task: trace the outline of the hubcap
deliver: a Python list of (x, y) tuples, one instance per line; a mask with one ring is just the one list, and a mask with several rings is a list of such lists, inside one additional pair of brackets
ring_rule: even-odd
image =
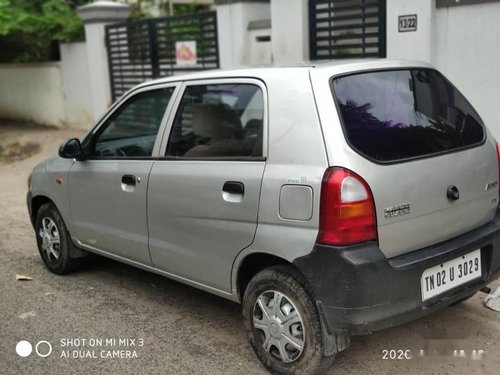
[(46, 255), (49, 262), (54, 263), (59, 259), (60, 255), (60, 241), (59, 232), (55, 223), (50, 217), (46, 217), (42, 219), (42, 227), (40, 228), (39, 235), (42, 241), (42, 250)]
[(253, 317), (253, 324), (260, 338), (263, 348), (272, 355), (277, 358), (286, 363), (291, 363), (298, 359), (303, 351), (305, 339), (303, 321), (298, 311), (295, 306), (287, 296), (280, 292), (276, 291), (266, 291), (258, 297), (254, 306)]

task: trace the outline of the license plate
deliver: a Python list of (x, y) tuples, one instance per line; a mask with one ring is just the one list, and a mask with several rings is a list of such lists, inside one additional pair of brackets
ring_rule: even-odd
[(481, 252), (479, 249), (462, 256), (433, 267), (426, 269), (423, 273), (421, 279), (422, 302), (431, 298), (482, 276), (481, 259)]

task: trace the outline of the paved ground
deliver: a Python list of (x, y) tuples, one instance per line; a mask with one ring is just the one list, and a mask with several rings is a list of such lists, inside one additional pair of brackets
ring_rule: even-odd
[[(83, 271), (67, 276), (57, 276), (46, 271), (38, 254), (25, 206), (26, 179), (33, 166), (46, 157), (55, 153), (62, 140), (82, 133), (77, 131), (28, 128), (0, 125), (0, 143), (38, 141), (41, 145), (41, 152), (27, 159), (8, 163), (0, 159), (0, 318), (0, 374), (85, 374), (92, 373), (129, 374), (149, 373), (154, 374), (266, 374), (245, 340), (238, 305), (172, 281), (102, 258), (95, 258)], [(330, 374), (390, 373), (423, 374), (497, 374), (500, 367), (500, 314), (484, 308), (481, 293), (468, 301), (416, 322), (365, 337), (354, 338), (350, 349), (338, 355)], [(34, 353), (24, 359), (16, 354), (15, 347), (20, 340), (27, 340), (34, 345), (41, 341), (50, 342), (53, 348), (49, 356), (42, 358)], [(420, 350), (427, 348), (450, 353), (454, 349), (463, 349), (467, 359), (448, 356), (418, 356)], [(384, 350), (410, 350), (414, 359), (383, 359)], [(111, 355), (120, 349), (127, 350), (138, 358), (89, 358), (93, 353), (96, 357)], [(48, 352), (48, 344), (41, 342), (37, 350), (43, 355)], [(32, 277), (32, 281), (16, 281), (16, 273)], [(471, 360), (473, 350), (484, 351), (481, 359)], [(122, 343), (104, 339), (127, 339), (136, 340)], [(85, 343), (79, 343), (74, 339), (86, 339)], [(74, 354), (85, 358), (71, 358)], [(117, 354), (127, 356), (126, 351)], [(491, 286), (500, 286), (498, 281)]]

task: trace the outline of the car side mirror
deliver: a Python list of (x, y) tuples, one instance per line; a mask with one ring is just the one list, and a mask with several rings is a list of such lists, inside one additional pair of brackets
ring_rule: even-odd
[(83, 154), (83, 150), (80, 141), (76, 138), (72, 138), (62, 145), (61, 146), (59, 150), (59, 155), (61, 158), (72, 159), (80, 159)]

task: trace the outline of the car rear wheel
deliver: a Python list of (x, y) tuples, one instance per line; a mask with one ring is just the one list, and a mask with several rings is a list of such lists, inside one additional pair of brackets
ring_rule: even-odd
[(325, 373), (335, 356), (324, 356), (323, 351), (321, 324), (312, 293), (301, 275), (291, 267), (283, 266), (275, 266), (262, 271), (252, 278), (246, 289), (243, 301), (243, 316), (248, 338), (253, 349), (266, 368), (274, 374), (320, 374)]
[(52, 272), (58, 274), (62, 274), (70, 272), (79, 267), (81, 263), (81, 258), (71, 258), (73, 245), (68, 232), (61, 215), (53, 203), (46, 203), (40, 207), (36, 216), (35, 227), (37, 243), (40, 254), (45, 265)]

